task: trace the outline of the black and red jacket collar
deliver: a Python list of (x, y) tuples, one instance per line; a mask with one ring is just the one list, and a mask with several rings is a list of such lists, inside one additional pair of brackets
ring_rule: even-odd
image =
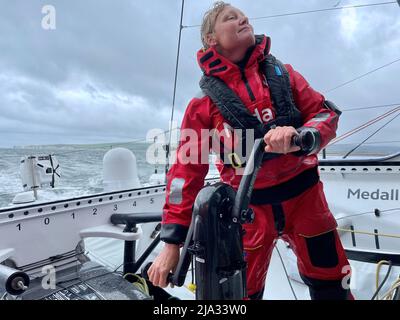
[[(220, 54), (212, 46), (206, 50), (202, 49), (198, 50), (197, 57), (198, 63), (204, 74), (208, 76), (216, 76), (224, 80), (232, 79), (231, 78), (241, 74), (240, 67), (235, 63), (229, 60)], [(255, 38), (256, 40), (255, 47), (247, 61), (246, 65), (246, 69), (250, 67), (255, 64), (257, 64), (263, 59), (265, 55), (269, 54), (271, 42), (270, 38), (264, 35), (256, 35)]]

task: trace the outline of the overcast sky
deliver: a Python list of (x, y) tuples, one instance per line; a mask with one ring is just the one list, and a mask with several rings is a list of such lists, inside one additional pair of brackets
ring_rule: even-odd
[[(148, 130), (155, 128), (167, 129), (170, 117), (181, 4), (179, 0), (0, 0), (0, 147), (19, 145), (65, 143), (93, 143), (125, 141), (144, 138)], [(289, 63), (305, 77), (316, 90), (324, 93), (332, 88), (367, 72), (400, 58), (400, 7), (396, 4), (341, 10), (275, 18), (250, 20), (257, 34), (266, 34), (272, 38), (272, 53), (285, 63)], [(326, 98), (343, 108), (349, 108), (400, 103), (399, 85), (400, 61), (350, 84), (326, 94)], [(201, 74), (196, 61), (196, 52), (201, 46), (198, 27), (183, 28), (178, 79), (175, 118), (179, 125), (188, 101), (199, 92), (198, 83)], [(379, 0), (309, 0), (305, 1), (291, 0), (268, 1), (264, 0), (230, 1), (251, 18), (276, 14), (379, 2)], [(339, 135), (394, 107), (345, 112), (340, 122)], [(199, 25), (205, 10), (209, 8), (214, 1), (185, 0), (183, 25)], [(379, 141), (400, 140), (399, 119), (388, 125), (385, 131), (373, 140)], [(45, 4), (55, 7), (55, 29), (44, 30), (43, 22), (50, 26), (47, 13), (41, 13)], [(385, 122), (358, 134), (351, 141), (360, 141)]]

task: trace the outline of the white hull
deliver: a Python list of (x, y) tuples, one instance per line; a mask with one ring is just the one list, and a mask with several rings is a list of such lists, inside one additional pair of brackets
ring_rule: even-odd
[[(71, 199), (0, 209), (0, 262), (4, 261), (32, 275), (39, 275), (42, 266), (51, 263), (54, 267), (76, 262), (76, 258), (73, 254), (82, 239), (92, 237), (103, 237), (118, 238), (122, 230), (110, 225), (110, 216), (114, 213), (130, 213), (161, 212), (165, 197), (165, 185), (111, 192)], [(373, 293), (373, 270), (377, 261), (390, 258), (400, 265), (400, 211), (399, 188), (400, 162), (398, 157), (366, 161), (338, 162), (321, 162), (320, 171), (326, 194), (331, 210), (337, 219), (343, 244), (350, 255), (355, 272), (354, 277), (355, 292), (359, 291), (359, 298), (368, 298), (368, 294)], [(270, 299), (293, 299), (294, 295), (286, 287), (287, 280), (280, 261), (275, 250), (268, 275), (267, 288), (264, 297)], [(92, 255), (96, 256), (96, 248), (103, 252), (103, 257), (95, 257), (111, 267), (122, 261), (122, 240), (108, 240), (101, 241), (90, 239), (87, 243)], [(278, 247), (294, 287), (298, 299), (309, 299), (307, 288), (300, 282), (295, 265), (293, 253), (281, 242)], [(139, 245), (137, 251), (142, 252), (151, 239), (149, 237), (157, 223), (145, 225), (138, 231)], [(193, 294), (181, 287), (171, 292), (186, 299), (194, 298)], [(390, 280), (395, 280), (400, 271), (395, 267)], [(368, 279), (359, 275), (357, 269), (362, 270)], [(369, 259), (371, 263), (355, 261)], [(110, 248), (108, 257), (105, 253), (108, 246)], [(68, 257), (59, 256), (70, 252)]]

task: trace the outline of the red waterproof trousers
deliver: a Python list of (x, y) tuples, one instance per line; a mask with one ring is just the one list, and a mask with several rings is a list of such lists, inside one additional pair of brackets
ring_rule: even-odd
[(246, 231), (243, 240), (247, 264), (247, 287), (249, 298), (262, 298), (268, 268), (272, 252), (276, 241), (279, 237), (288, 243), (296, 255), (299, 272), (303, 280), (309, 287), (311, 299), (346, 299), (351, 298), (351, 293), (342, 286), (342, 279), (348, 275), (349, 263), (347, 259), (336, 230), (336, 222), (328, 207), (323, 191), (323, 185), (320, 181), (297, 196), (282, 202), (251, 206), (255, 214), (255, 219), (253, 223), (243, 225)]

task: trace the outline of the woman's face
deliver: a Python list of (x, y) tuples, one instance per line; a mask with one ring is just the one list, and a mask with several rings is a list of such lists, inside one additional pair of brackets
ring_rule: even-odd
[(255, 44), (255, 40), (253, 28), (249, 23), (248, 19), (239, 9), (227, 5), (217, 17), (214, 29), (214, 33), (209, 35), (208, 41), (210, 46), (215, 46), (218, 51), (222, 53), (237, 50), (245, 50)]

